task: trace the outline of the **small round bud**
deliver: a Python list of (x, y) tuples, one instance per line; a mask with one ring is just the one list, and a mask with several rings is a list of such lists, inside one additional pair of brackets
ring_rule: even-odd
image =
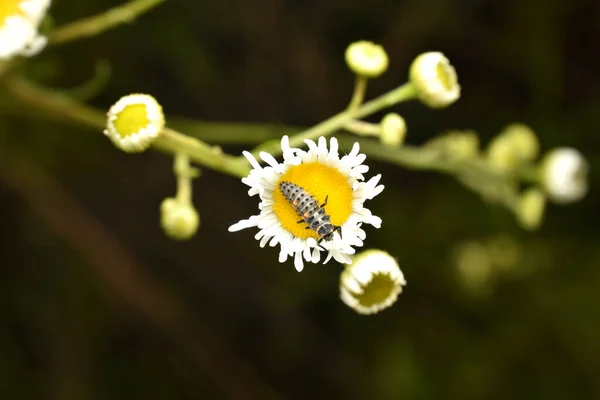
[(512, 172), (520, 165), (524, 163), (533, 161), (539, 155), (539, 143), (535, 134), (529, 127), (523, 124), (512, 124), (507, 127), (491, 141), (488, 147), (488, 163), (497, 170), (504, 173)]
[(547, 153), (542, 162), (542, 182), (547, 192), (550, 199), (557, 203), (569, 203), (578, 201), (584, 197), (588, 190), (587, 177), (589, 169), (588, 164), (580, 152), (572, 148), (557, 148)]
[(380, 76), (388, 68), (388, 57), (383, 47), (368, 41), (360, 41), (350, 44), (346, 50), (345, 55), (346, 62), (348, 66), (355, 74), (369, 78), (374, 78)]
[(144, 94), (131, 94), (123, 97), (110, 108), (108, 115), (107, 127), (104, 132), (117, 147), (127, 152), (141, 152), (148, 148), (153, 141), (159, 136), (163, 129), (165, 124), (162, 107), (152, 96)]
[(0, 60), (9, 59), (15, 56), (20, 55), (29, 56), (37, 54), (45, 45), (47, 41), (45, 37), (38, 34), (38, 28), (45, 15), (50, 4), (50, 0), (4, 0), (0, 2)]
[(525, 124), (516, 123), (507, 126), (500, 135), (505, 136), (511, 141), (521, 161), (533, 161), (539, 154), (539, 142), (533, 130)]
[(518, 167), (521, 161), (521, 154), (513, 141), (505, 135), (498, 135), (489, 143), (487, 151), (487, 160), (490, 165), (491, 166), (498, 171), (504, 173), (511, 173)]
[(519, 221), (524, 228), (528, 230), (534, 230), (539, 227), (543, 219), (546, 199), (544, 194), (539, 188), (529, 188), (521, 196), (517, 211), (517, 216)]
[(354, 257), (352, 264), (347, 265), (340, 278), (340, 296), (343, 302), (361, 314), (371, 314), (376, 313), (390, 306), (394, 303), (406, 284), (404, 277), (395, 259), (386, 252), (379, 250), (367, 250)]
[(162, 203), (160, 208), (161, 214), (161, 224), (167, 236), (179, 240), (183, 240), (191, 238), (197, 231), (199, 224), (199, 216), (193, 205), (183, 203), (174, 198), (167, 198)]
[(440, 52), (428, 52), (420, 55), (414, 60), (410, 68), (409, 77), (410, 81), (416, 89), (418, 98), (426, 105), (432, 108), (443, 108), (455, 102), (460, 96), (460, 88), (454, 67), (450, 64), (448, 59)]
[(392, 147), (398, 147), (403, 143), (406, 135), (407, 129), (405, 120), (399, 115), (395, 113), (390, 113), (385, 115), (381, 122), (380, 127), (381, 125), (380, 140), (384, 145)]
[(438, 149), (444, 153), (448, 158), (454, 161), (464, 161), (476, 157), (479, 152), (479, 139), (475, 132), (466, 130), (468, 131), (451, 131), (434, 138), (427, 142), (426, 146), (432, 148)]

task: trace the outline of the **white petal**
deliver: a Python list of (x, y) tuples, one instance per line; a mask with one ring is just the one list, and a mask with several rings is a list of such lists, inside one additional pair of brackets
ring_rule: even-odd
[(311, 247), (307, 245), (304, 249), (303, 252), (304, 259), (308, 262), (312, 261), (311, 260)]
[(263, 161), (264, 161), (271, 166), (271, 167), (276, 168), (279, 164), (275, 158), (270, 154), (263, 151), (259, 153), (259, 155)]
[(360, 146), (358, 142), (355, 142), (351, 151), (348, 155), (348, 157), (353, 158), (355, 158), (358, 154), (360, 150)]
[(250, 163), (253, 168), (258, 170), (262, 169), (262, 168), (255, 158), (250, 152), (246, 151), (245, 151), (242, 153)]
[(309, 139), (305, 139), (304, 141), (307, 145), (309, 149), (309, 153), (310, 151), (317, 152), (318, 150), (318, 148), (315, 142)]
[(288, 253), (282, 248), (279, 254), (279, 259), (277, 260), (281, 263), (284, 263), (287, 259)]
[(304, 264), (303, 266), (302, 254), (301, 252), (297, 252), (296, 254), (295, 252), (294, 263), (295, 267), (298, 272), (300, 272), (303, 270)]
[(264, 248), (268, 241), (269, 241), (270, 237), (268, 236), (264, 236), (260, 241), (259, 246), (262, 248)]
[(338, 151), (339, 146), (338, 143), (337, 139), (335, 137), (331, 137), (330, 140), (330, 146), (329, 153), (330, 157), (334, 160), (338, 158), (339, 158)]
[(313, 248), (312, 257), (311, 262), (316, 263), (318, 263), (320, 259), (320, 248), (317, 246)]
[[(242, 220), (230, 226), (228, 229), (229, 232), (235, 232), (244, 229), (257, 226), (257, 221), (251, 217), (250, 219)], [(256, 218), (256, 216), (253, 217)]]

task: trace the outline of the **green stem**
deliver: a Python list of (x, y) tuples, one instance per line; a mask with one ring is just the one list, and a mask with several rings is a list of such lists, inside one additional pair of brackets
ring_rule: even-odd
[(184, 153), (176, 153), (174, 160), (174, 171), (177, 181), (177, 192), (176, 196), (177, 200), (180, 204), (191, 204), (192, 196), (192, 180), (195, 176), (194, 170), (190, 165), (190, 161), (188, 155)]
[(351, 113), (354, 113), (359, 105), (363, 102), (366, 91), (368, 80), (365, 76), (357, 75), (356, 78), (353, 95), (350, 103), (347, 110)]
[(175, 154), (179, 152), (187, 154), (192, 160), (200, 165), (240, 178), (245, 176), (249, 173), (250, 168), (246, 160), (223, 153), (220, 147), (209, 145), (197, 139), (187, 136), (169, 128), (165, 128), (161, 135), (157, 138), (152, 147), (166, 152)]
[(378, 137), (381, 132), (380, 124), (375, 124), (359, 120), (352, 120), (347, 123), (344, 127), (344, 129), (350, 132), (359, 136), (368, 137)]
[[(453, 160), (444, 156), (443, 152), (438, 149), (425, 147), (417, 147), (405, 145), (398, 148), (390, 148), (374, 141), (361, 141), (361, 152), (368, 154), (371, 158), (418, 170), (431, 170), (453, 175), (457, 178), (459, 182), (473, 191), (480, 194), (486, 199), (500, 203), (510, 210), (517, 210), (519, 199), (517, 191), (512, 186), (512, 177), (499, 173), (487, 164), (483, 159), (476, 157), (463, 160)], [(356, 141), (349, 137), (341, 137), (337, 139), (342, 147), (350, 148)]]
[[(424, 170), (434, 170), (456, 176), (461, 183), (488, 199), (501, 203), (511, 210), (515, 210), (518, 203), (518, 194), (512, 184), (514, 178), (496, 173), (483, 159), (455, 160), (449, 159), (438, 149), (427, 147), (402, 146), (394, 149), (381, 145), (378, 141), (364, 140), (361, 144), (361, 151), (374, 159), (409, 168)], [(44, 117), (72, 121), (96, 128), (100, 130), (105, 128), (106, 120), (105, 114), (59, 93), (38, 87), (20, 78), (12, 76), (4, 81), (5, 85), (14, 96), (31, 106), (31, 111), (36, 112), (33, 117)], [(196, 163), (236, 177), (246, 176), (251, 168), (243, 157), (234, 157), (223, 153), (219, 147), (213, 147), (198, 139), (184, 135), (170, 128), (166, 128), (152, 146), (156, 149), (178, 155), (182, 161), (188, 158)], [(264, 149), (277, 156), (281, 151), (279, 138), (281, 131), (270, 125), (253, 125), (250, 129), (257, 133), (256, 137), (243, 136), (246, 124), (216, 123), (194, 123), (187, 120), (182, 124), (199, 136), (209, 130), (214, 142), (233, 143), (231, 138), (225, 138), (230, 131), (234, 136), (247, 143), (273, 139), (254, 149), (255, 154)], [(319, 136), (331, 134), (354, 120), (352, 115), (345, 111), (313, 127), (292, 136), (290, 141), (291, 146), (296, 147), (305, 139), (315, 139)], [(362, 117), (403, 100), (409, 99), (415, 93), (410, 85), (405, 85), (358, 107), (355, 117)], [(520, 178), (534, 182), (538, 180), (534, 166), (517, 172)], [(338, 137), (341, 147), (350, 148), (356, 140), (349, 136)], [(297, 129), (283, 126), (283, 130), (293, 133)], [(183, 187), (181, 196), (187, 196), (185, 187)], [(186, 184), (181, 185), (178, 180), (179, 189)], [(13, 101), (9, 106), (14, 107)]]
[[(329, 136), (345, 126), (349, 122), (355, 118), (362, 118), (378, 111), (396, 104), (400, 102), (412, 99), (416, 96), (416, 91), (411, 83), (409, 82), (358, 107), (355, 113), (346, 110), (333, 116), (322, 122), (291, 137), (289, 141), (291, 147), (300, 147), (306, 139), (315, 140), (321, 136)], [(279, 141), (269, 141), (256, 148), (251, 152), (256, 158), (261, 151), (265, 151), (275, 156), (281, 155), (282, 151)]]
[(525, 181), (532, 183), (539, 183), (541, 180), (540, 173), (540, 166), (531, 164), (520, 167), (518, 171), (518, 175)]
[(96, 35), (122, 24), (131, 22), (143, 13), (157, 6), (166, 0), (131, 0), (131, 1), (96, 15), (80, 19), (62, 27), (58, 28), (51, 33), (48, 38), (50, 44), (60, 44), (79, 39)]

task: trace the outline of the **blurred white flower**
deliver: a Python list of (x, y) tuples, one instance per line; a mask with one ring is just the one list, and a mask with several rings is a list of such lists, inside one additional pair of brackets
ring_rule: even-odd
[(542, 181), (550, 199), (557, 203), (569, 203), (577, 201), (583, 198), (588, 191), (587, 177), (589, 168), (588, 164), (580, 152), (572, 148), (557, 148), (547, 153), (542, 163)]
[(45, 45), (47, 41), (45, 37), (38, 34), (38, 27), (45, 15), (50, 4), (50, 0), (2, 0), (0, 3), (0, 59), (9, 59), (17, 55), (22, 55), (29, 56), (38, 53)]

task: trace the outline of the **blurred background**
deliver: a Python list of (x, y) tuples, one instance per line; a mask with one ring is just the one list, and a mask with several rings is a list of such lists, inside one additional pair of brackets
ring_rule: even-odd
[[(155, 95), (169, 117), (183, 116), (197, 120), (312, 125), (346, 107), (354, 81), (342, 58), (349, 42), (365, 38), (382, 44), (390, 56), (390, 70), (370, 85), (367, 97), (373, 97), (405, 82), (410, 62), (423, 51), (442, 50), (455, 66), (463, 91), (459, 102), (440, 112), (414, 102), (392, 107), (408, 121), (407, 143), (419, 145), (445, 129), (475, 129), (485, 144), (509, 122), (526, 122), (538, 134), (543, 150), (565, 145), (580, 149), (591, 164), (590, 193), (577, 205), (548, 207), (545, 223), (537, 233), (523, 232), (508, 210), (488, 204), (447, 175), (409, 170), (371, 161), (371, 174), (382, 173), (386, 190), (368, 205), (384, 221), (381, 230), (367, 228), (366, 246), (386, 250), (397, 257), (409, 285), (393, 307), (373, 316), (360, 316), (337, 299), (340, 264), (310, 265), (298, 274), (291, 263), (278, 264), (276, 248), (260, 249), (250, 230), (231, 235), (226, 227), (256, 212), (256, 203), (239, 180), (207, 170), (194, 183), (194, 201), (202, 218), (199, 234), (184, 244), (165, 238), (159, 224), (159, 203), (176, 192), (170, 157), (154, 152), (131, 156), (117, 150), (99, 131), (73, 124), (37, 119), (35, 109), (0, 108), (0, 398), (5, 399), (313, 399), (330, 398), (371, 399), (594, 398), (600, 395), (600, 267), (598, 191), (600, 80), (600, 3), (590, 0), (506, 0), (313, 1), (261, 0), (199, 1), (171, 0), (130, 24), (96, 37), (50, 48), (21, 68), (21, 72), (39, 84), (69, 91), (91, 78), (98, 62), (108, 61), (112, 72), (104, 90), (87, 102), (104, 111), (122, 95), (139, 91)], [(55, 26), (122, 4), (116, 0), (55, 0), (50, 12)], [(8, 93), (0, 89), (3, 104), (12, 104)], [(248, 146), (225, 146), (236, 155)]]

